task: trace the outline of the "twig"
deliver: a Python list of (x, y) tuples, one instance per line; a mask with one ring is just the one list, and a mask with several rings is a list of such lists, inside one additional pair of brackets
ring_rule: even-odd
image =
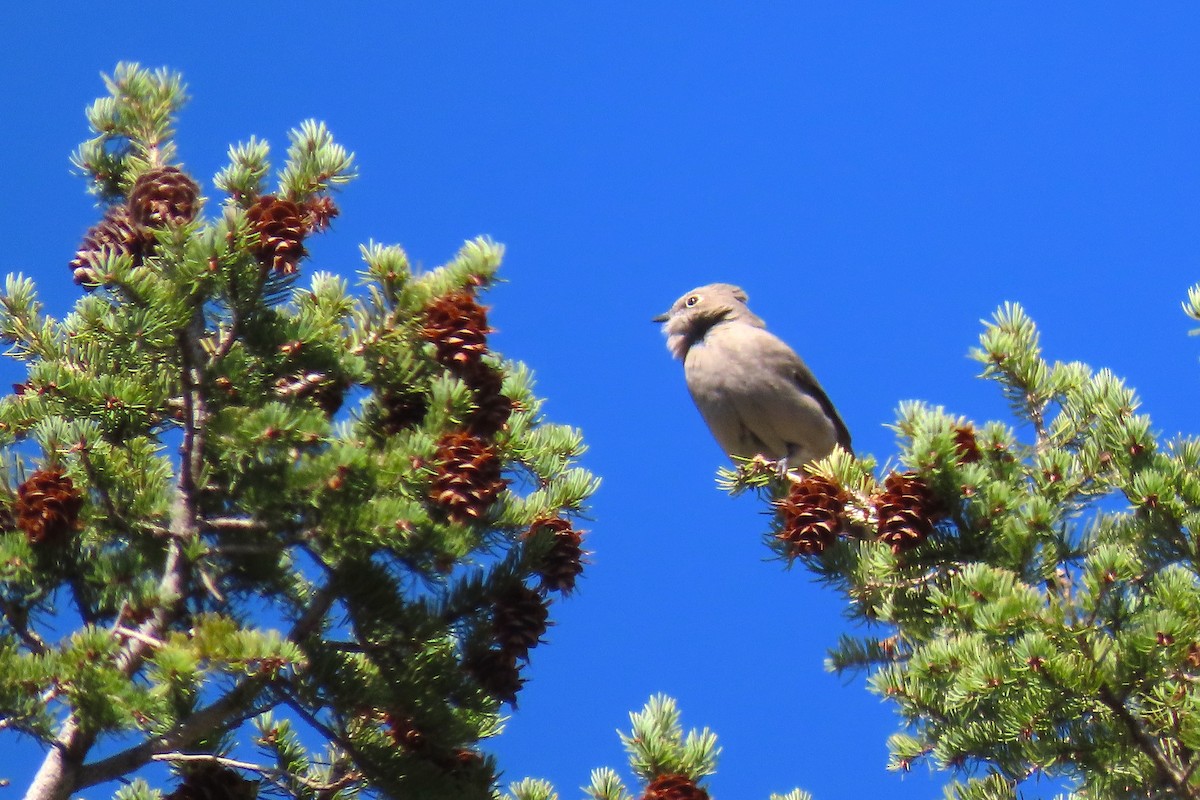
[(115, 628), (113, 632), (117, 635), (129, 639), (133, 639), (143, 643), (151, 649), (157, 649), (163, 647), (164, 643), (162, 640), (146, 634), (140, 631), (130, 629), (122, 626)]
[(1106, 684), (1102, 684), (1098, 693), (1101, 701), (1126, 727), (1143, 752), (1154, 762), (1161, 781), (1171, 787), (1181, 798), (1197, 796), (1188, 784), (1186, 774), (1169, 759), (1154, 736), (1147, 730), (1143, 721), (1134, 715)]
[(237, 517), (217, 517), (203, 519), (203, 526), (207, 529), (255, 532), (265, 532), (269, 530), (266, 525), (256, 520)]
[(212, 351), (210, 363), (214, 364), (228, 355), (237, 340), (240, 326), (240, 316), (236, 304), (230, 303), (231, 323), (222, 336)]
[(17, 635), (34, 654), (41, 655), (46, 653), (49, 649), (44, 640), (34, 631), (28, 627), (28, 611), (6, 599), (0, 597), (0, 613), (7, 621)]
[(106, 484), (101, 480), (89, 455), (85, 442), (82, 439), (74, 449), (79, 455), (79, 459), (89, 480), (90, 487), (98, 493), (104, 506), (108, 518), (117, 524), (120, 529), (126, 533), (132, 533), (132, 530), (124, 516), (119, 512)]

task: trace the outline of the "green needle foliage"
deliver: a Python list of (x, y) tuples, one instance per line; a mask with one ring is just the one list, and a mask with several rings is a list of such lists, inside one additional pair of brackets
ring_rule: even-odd
[[(590, 784), (582, 789), (591, 800), (709, 800), (710, 794), (703, 785), (707, 778), (716, 772), (720, 751), (716, 734), (707, 729), (693, 729), (684, 734), (676, 701), (660, 693), (651, 697), (641, 712), (630, 713), (631, 729), (629, 733), (618, 731), (618, 735), (627, 753), (630, 770), (640, 787), (640, 794), (632, 794), (616, 770), (608, 768), (593, 769)], [(544, 780), (528, 778), (512, 783), (502, 800), (558, 800), (559, 796), (552, 784)], [(811, 800), (811, 796), (799, 788), (785, 794), (771, 794), (769, 800)]]
[[(905, 724), (890, 740), (892, 770), (907, 770), (923, 762), (960, 773), (946, 795), (974, 800), (1012, 798), (1042, 775), (1072, 784), (1079, 798), (1200, 798), (1200, 565), (1195, 531), (1200, 530), (1200, 439), (1159, 440), (1132, 391), (1108, 371), (1043, 359), (1036, 327), (1019, 306), (1006, 305), (986, 327), (973, 356), (1009, 401), (1018, 425), (993, 422), (979, 427), (936, 406), (903, 404), (897, 424), (900, 468), (877, 480), (871, 462), (836, 453), (785, 492), (776, 491), (777, 522), (767, 541), (786, 559), (800, 561), (846, 597), (850, 616), (878, 634), (844, 637), (828, 658), (832, 671), (869, 671), (872, 690), (896, 703)], [(771, 477), (748, 467), (725, 477), (733, 488), (768, 487)], [(1189, 310), (1200, 313), (1200, 291), (1193, 290)]]
[(273, 186), (268, 144), (255, 138), (230, 150), (230, 163), (214, 180), (224, 198), (206, 200), (178, 160), (171, 132), (185, 93), (179, 75), (122, 64), (87, 115), (95, 134), (73, 157), (104, 210), (70, 265), (83, 294), (63, 320), (46, 316), (30, 279), (10, 275), (0, 298), (0, 337), (29, 374), (0, 407), (0, 740), (24, 734), (46, 745), (46, 756), (27, 797), (60, 800), (119, 778), (124, 798), (155, 798), (163, 790), (136, 776), (150, 764), (167, 763), (179, 784), (172, 797), (252, 797), (261, 788), (296, 798), (490, 797), (497, 768), (478, 743), (500, 730), (502, 704), (516, 704), (522, 666), (546, 630), (551, 599), (572, 589), (584, 555), (573, 523), (597, 482), (575, 464), (584, 447), (578, 431), (543, 421), (528, 369), (488, 349), (486, 311), (476, 300), (500, 267), (502, 249), (485, 238), (467, 243), (447, 265), (419, 274), (398, 246), (365, 246), (361, 293), (308, 265), (305, 243), (338, 215), (333, 193), (354, 177), (353, 158), (319, 122), (295, 129)]

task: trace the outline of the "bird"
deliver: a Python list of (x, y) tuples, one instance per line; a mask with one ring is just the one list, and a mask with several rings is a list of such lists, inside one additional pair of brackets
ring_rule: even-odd
[(729, 283), (715, 283), (693, 289), (679, 298), (668, 311), (652, 319), (663, 324), (667, 347), (672, 356), (683, 362), (686, 383), (694, 403), (720, 446), (732, 460), (760, 458), (776, 462), (781, 474), (829, 455), (837, 445), (852, 454), (851, 435), (836, 409), (804, 361), (785, 342), (767, 330), (765, 322), (749, 309), (747, 292)]

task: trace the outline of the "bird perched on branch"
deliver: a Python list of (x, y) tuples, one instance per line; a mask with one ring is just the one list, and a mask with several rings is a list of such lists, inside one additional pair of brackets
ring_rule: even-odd
[(851, 452), (851, 437), (839, 414), (805, 363), (785, 342), (766, 330), (765, 322), (748, 309), (746, 292), (734, 285), (719, 283), (698, 287), (679, 298), (667, 312), (653, 319), (664, 324), (669, 352), (684, 363), (686, 383), (692, 398), (718, 443), (730, 457), (751, 458), (758, 456), (777, 462), (782, 473), (826, 456), (838, 445)]

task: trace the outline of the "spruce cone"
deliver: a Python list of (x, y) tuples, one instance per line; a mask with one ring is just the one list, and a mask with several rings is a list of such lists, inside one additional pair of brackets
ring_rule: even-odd
[(548, 611), (548, 600), (538, 592), (523, 585), (518, 585), (496, 599), (493, 612), (493, 628), (495, 639), (502, 652), (510, 654), (517, 658), (527, 659), (529, 650), (536, 646), (547, 629)]
[(136, 266), (152, 251), (154, 241), (152, 236), (134, 221), (125, 205), (116, 205), (109, 208), (101, 221), (87, 231), (74, 257), (69, 263), (76, 284), (98, 284), (103, 282), (103, 277), (98, 270), (102, 261), (112, 254), (125, 254), (130, 256)]
[(481, 362), (466, 376), (466, 382), (474, 389), (475, 399), (475, 406), (467, 420), (468, 431), (482, 438), (491, 438), (504, 428), (513, 410), (513, 402), (501, 392), (503, 380), (502, 374), (499, 370)]
[(246, 211), (246, 218), (258, 238), (255, 254), (263, 268), (273, 270), (282, 276), (298, 272), (298, 263), (307, 253), (303, 245), (303, 240), (309, 229), (309, 217), (307, 212), (294, 202), (268, 194), (260, 196)]
[(487, 352), (487, 334), (491, 332), (487, 324), (486, 309), (478, 304), (472, 292), (463, 290), (441, 297), (430, 303), (425, 310), (425, 323), (421, 331), (424, 338), (435, 345), (435, 356), (438, 362), (462, 376), (468, 376), (479, 363), (483, 354)]
[(659, 776), (650, 782), (640, 800), (709, 800), (709, 795), (705, 790), (697, 786), (694, 780), (682, 774), (669, 774)]
[(926, 483), (914, 473), (901, 473), (891, 472), (884, 481), (884, 491), (875, 498), (874, 505), (878, 521), (878, 534), (880, 540), (890, 545), (895, 553), (917, 546), (932, 533), (934, 523), (943, 515), (936, 498)]
[(17, 499), (14, 509), (17, 527), (24, 532), (31, 543), (60, 543), (72, 532), (78, 529), (78, 516), (84, 502), (83, 494), (76, 489), (71, 479), (60, 468), (38, 469), (17, 488)]
[(494, 649), (485, 649), (467, 655), (463, 662), (463, 667), (488, 694), (515, 707), (517, 695), (525, 681), (520, 676), (520, 667), (514, 655)]
[(777, 513), (783, 525), (775, 537), (785, 543), (788, 556), (819, 554), (834, 541), (844, 526), (843, 513), (847, 495), (839, 485), (825, 478), (811, 474), (798, 483), (793, 484), (787, 496), (777, 504)]
[(574, 587), (577, 576), (583, 571), (582, 533), (574, 530), (568, 520), (561, 518), (552, 518), (535, 521), (525, 535), (527, 539), (544, 536), (553, 536), (553, 541), (541, 562), (535, 568), (541, 580), (541, 587), (547, 591), (558, 591), (569, 595)]
[(978, 462), (982, 456), (978, 446), (973, 426), (956, 427), (954, 433), (957, 459), (960, 464), (966, 464)]
[(444, 435), (438, 442), (437, 471), (430, 490), (430, 498), (438, 506), (443, 509), (450, 520), (460, 523), (469, 523), (482, 517), (487, 510), (505, 488), (506, 483), (501, 476), (501, 462), (491, 446), (479, 438), (468, 433), (458, 432)]
[(151, 227), (162, 227), (170, 224), (177, 225), (187, 223), (194, 218), (198, 207), (199, 187), (194, 180), (180, 169), (172, 166), (164, 166), (150, 169), (139, 176), (134, 182), (129, 194), (128, 203), (132, 218), (140, 225)]
[(428, 409), (428, 399), (424, 394), (406, 388), (385, 390), (379, 394), (380, 416), (380, 429), (384, 435), (391, 436), (421, 424)]
[(164, 796), (164, 800), (254, 800), (257, 796), (259, 788), (258, 782), (245, 779), (236, 771), (215, 763), (206, 763), (190, 770), (176, 789)]

